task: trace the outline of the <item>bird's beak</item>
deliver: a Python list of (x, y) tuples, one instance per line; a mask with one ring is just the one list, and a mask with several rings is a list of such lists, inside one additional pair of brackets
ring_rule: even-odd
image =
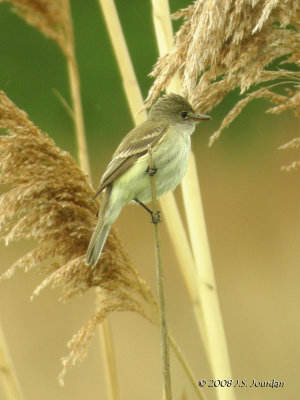
[(209, 116), (200, 114), (195, 114), (191, 116), (192, 119), (197, 122), (204, 120), (209, 120), (213, 119)]

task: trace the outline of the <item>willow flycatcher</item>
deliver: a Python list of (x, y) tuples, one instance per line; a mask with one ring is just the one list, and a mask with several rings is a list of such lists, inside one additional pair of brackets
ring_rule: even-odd
[(162, 97), (151, 107), (147, 120), (130, 131), (124, 138), (113, 155), (112, 159), (102, 177), (96, 196), (105, 191), (98, 215), (98, 222), (92, 237), (87, 251), (86, 264), (93, 267), (97, 264), (111, 226), (115, 222), (125, 204), (135, 201), (151, 212), (145, 204), (152, 200), (151, 184), (149, 174), (149, 167), (148, 146), (151, 145), (154, 168), (156, 173), (155, 180), (157, 198), (169, 191), (175, 189), (181, 182), (186, 172), (191, 148), (191, 136), (198, 121), (212, 119), (208, 116), (197, 114), (187, 100), (178, 94), (170, 94)]

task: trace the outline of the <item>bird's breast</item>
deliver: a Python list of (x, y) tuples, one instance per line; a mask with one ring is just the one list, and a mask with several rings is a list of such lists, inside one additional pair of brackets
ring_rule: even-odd
[[(175, 189), (181, 182), (186, 172), (190, 153), (191, 145), (190, 134), (180, 131), (175, 130), (167, 133), (159, 144), (155, 146), (152, 153), (154, 166), (157, 170), (155, 177), (155, 181), (157, 197), (159, 197), (166, 193)], [(152, 199), (152, 194), (150, 176), (146, 171), (149, 166), (149, 156), (148, 153), (139, 158), (132, 167), (114, 182), (112, 193), (112, 200), (122, 198), (124, 205), (136, 198), (145, 203), (149, 203)]]
[[(190, 153), (191, 146), (190, 135), (182, 133), (172, 132), (168, 132), (163, 141), (153, 149), (153, 163), (157, 171), (155, 175), (155, 180), (157, 197), (159, 197), (166, 193), (175, 189), (181, 182), (186, 172)], [(137, 195), (139, 200), (146, 203), (150, 202), (152, 198), (150, 179), (147, 173), (141, 178), (145, 184), (140, 186), (141, 189)], [(149, 166), (149, 157), (147, 153), (140, 160), (140, 162), (145, 164), (144, 171)]]

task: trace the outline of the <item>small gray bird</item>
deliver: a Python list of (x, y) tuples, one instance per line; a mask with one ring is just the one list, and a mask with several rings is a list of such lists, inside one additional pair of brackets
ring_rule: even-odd
[(186, 172), (191, 148), (191, 136), (198, 121), (212, 119), (208, 116), (197, 114), (187, 100), (178, 94), (169, 94), (160, 98), (151, 108), (147, 120), (130, 131), (124, 138), (113, 155), (112, 159), (102, 177), (96, 196), (105, 191), (98, 215), (98, 222), (92, 237), (87, 251), (86, 264), (93, 267), (97, 264), (111, 227), (119, 215), (123, 207), (130, 202), (135, 201), (151, 212), (144, 203), (149, 203), (152, 199), (151, 181), (149, 175), (149, 165), (148, 146), (151, 145), (154, 168), (156, 172), (155, 179), (157, 198), (169, 191), (174, 190), (181, 182)]

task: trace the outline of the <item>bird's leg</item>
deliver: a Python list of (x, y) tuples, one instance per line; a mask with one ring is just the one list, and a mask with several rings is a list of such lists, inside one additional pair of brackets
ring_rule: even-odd
[[(151, 211), (152, 222), (156, 224), (160, 222), (160, 211), (158, 210), (155, 212)], [(147, 168), (146, 173), (149, 174), (150, 177), (153, 177), (157, 172), (157, 168), (156, 168), (152, 165)]]
[(152, 220), (153, 223), (159, 223), (160, 221), (160, 214), (159, 210), (158, 212), (154, 214), (154, 212), (143, 203), (139, 200), (136, 198), (133, 200), (138, 203), (140, 205), (149, 213), (150, 213)]
[(133, 200), (136, 202), (140, 205), (148, 212), (152, 215), (153, 213), (154, 212), (143, 203), (139, 200), (136, 198)]
[(157, 169), (153, 167), (153, 168), (148, 167), (146, 171), (147, 174), (148, 172), (149, 176), (153, 176), (157, 173)]

